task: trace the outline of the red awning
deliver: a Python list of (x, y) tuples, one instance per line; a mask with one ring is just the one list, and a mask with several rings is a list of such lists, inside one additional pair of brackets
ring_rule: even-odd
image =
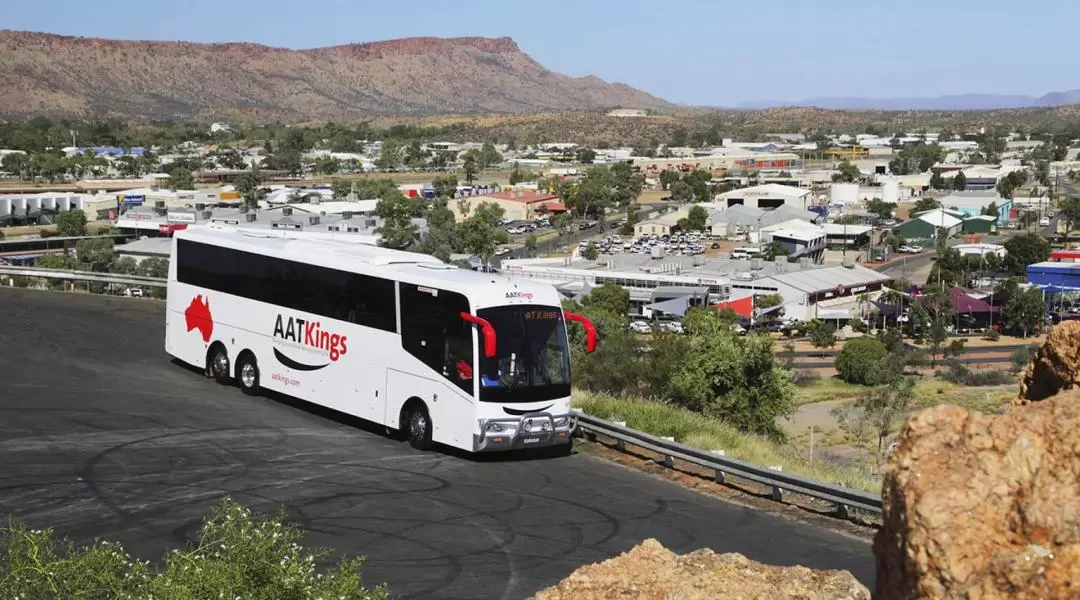
[(726, 308), (730, 308), (733, 310), (740, 316), (750, 318), (753, 312), (753, 296), (748, 296), (743, 298), (726, 301), (718, 303), (715, 306), (718, 311)]
[(549, 212), (565, 212), (569, 209), (563, 204), (558, 202), (548, 202), (541, 205), (540, 208)]

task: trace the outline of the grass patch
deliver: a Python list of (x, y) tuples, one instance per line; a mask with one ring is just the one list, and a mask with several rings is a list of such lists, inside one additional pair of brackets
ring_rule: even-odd
[(610, 420), (625, 421), (629, 427), (657, 436), (669, 436), (686, 445), (707, 450), (724, 450), (727, 456), (765, 467), (780, 466), (786, 472), (873, 493), (881, 493), (881, 479), (862, 469), (838, 467), (819, 464), (810, 465), (807, 460), (791, 447), (783, 446), (765, 438), (744, 433), (727, 424), (669, 404), (637, 398), (619, 398), (604, 394), (574, 391), (573, 405), (591, 415)]

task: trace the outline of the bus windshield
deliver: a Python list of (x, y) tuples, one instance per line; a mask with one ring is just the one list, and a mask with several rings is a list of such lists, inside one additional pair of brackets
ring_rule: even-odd
[(570, 360), (562, 308), (554, 306), (530, 305), (517, 305), (480, 309), (477, 315), (490, 322), (497, 335), (496, 356), (489, 358), (480, 353), (480, 400), (491, 402), (535, 402), (565, 397), (570, 394)]

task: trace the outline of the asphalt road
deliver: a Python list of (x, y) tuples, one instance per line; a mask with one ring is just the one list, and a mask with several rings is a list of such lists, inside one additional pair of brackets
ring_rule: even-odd
[(370, 582), (387, 582), (397, 598), (522, 598), (559, 580), (580, 565), (606, 559), (652, 536), (680, 553), (702, 547), (738, 552), (769, 563), (848, 569), (872, 588), (874, 562), (868, 543), (719, 500), (585, 454), (553, 459), (477, 460), (445, 453), (421, 453), (358, 422), (281, 399), (250, 398), (171, 361), (163, 352), (163, 307), (156, 301), (0, 288), (0, 519), (14, 517), (38, 528), (50, 526), (80, 542), (100, 538), (119, 540), (141, 558), (152, 559), (192, 538), (208, 508), (226, 494), (257, 510), (274, 512), (283, 505), (290, 518), (311, 532), (308, 543), (369, 557), (364, 576)]

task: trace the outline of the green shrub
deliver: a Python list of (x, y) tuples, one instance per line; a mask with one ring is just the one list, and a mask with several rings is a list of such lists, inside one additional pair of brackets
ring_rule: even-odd
[(974, 371), (956, 361), (949, 361), (945, 370), (936, 372), (936, 376), (952, 383), (960, 385), (976, 387), (1002, 385), (1010, 383), (1015, 379), (1007, 372), (994, 369), (980, 370)]
[(100, 542), (80, 548), (50, 530), (31, 530), (18, 523), (0, 530), (0, 598), (144, 599), (181, 600), (200, 598), (239, 598), (265, 600), (325, 598), (357, 600), (381, 600), (388, 597), (385, 588), (365, 589), (359, 573), (362, 558), (343, 560), (330, 570), (318, 567), (331, 553), (326, 549), (306, 550), (300, 544), (304, 532), (286, 523), (283, 516), (270, 517), (254, 513), (227, 498), (205, 518), (198, 541), (181, 550), (167, 552), (160, 567), (130, 557), (118, 543)]
[(983, 336), (985, 340), (992, 341), (996, 341), (1000, 339), (1001, 333), (996, 329), (990, 328), (985, 331)]
[(847, 341), (837, 354), (835, 360), (835, 367), (840, 378), (849, 383), (865, 385), (871, 385), (877, 383), (881, 368), (888, 355), (888, 351), (885, 344), (880, 340), (869, 337), (862, 337)]

